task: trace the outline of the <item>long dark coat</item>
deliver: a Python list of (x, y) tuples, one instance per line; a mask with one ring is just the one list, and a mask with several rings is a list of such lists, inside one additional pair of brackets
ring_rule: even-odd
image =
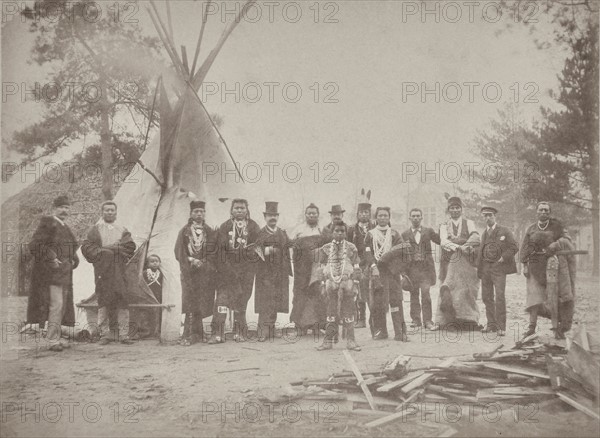
[[(58, 285), (68, 288), (67, 300), (63, 305), (65, 309), (62, 325), (69, 326), (74, 326), (75, 322), (72, 281), (72, 272), (77, 266), (79, 262), (76, 253), (79, 246), (73, 233), (67, 225), (62, 225), (51, 215), (42, 217), (29, 245), (29, 250), (33, 257), (32, 279), (27, 311), (27, 322), (33, 324), (37, 323), (42, 325), (47, 321), (50, 302), (50, 285)], [(49, 263), (56, 258), (61, 262), (59, 268), (53, 268)]]
[[(516, 273), (517, 271), (515, 259), (515, 255), (519, 249), (511, 231), (506, 227), (496, 224), (494, 230), (489, 234), (487, 228), (483, 233), (481, 240), (480, 253), (477, 268), (478, 277), (482, 279), (485, 263), (492, 263), (493, 272), (508, 275)], [(502, 263), (497, 261), (502, 258)]]
[(255, 286), (255, 312), (269, 314), (278, 312), (285, 313), (289, 313), (289, 277), (293, 275), (289, 251), (291, 244), (286, 232), (279, 228), (274, 233), (270, 233), (265, 226), (260, 232), (257, 240), (257, 244), (261, 249), (264, 255), (265, 248), (270, 247), (274, 251), (270, 254), (264, 256), (265, 260), (260, 260), (258, 263)]
[[(204, 224), (205, 241), (202, 248), (198, 254), (190, 254), (189, 247), (189, 243), (191, 238), (190, 221), (180, 231), (177, 238), (175, 246), (175, 257), (180, 265), (182, 292), (182, 313), (201, 313), (203, 318), (212, 314), (215, 297), (216, 281), (216, 232), (209, 225)], [(191, 257), (204, 262), (200, 268), (193, 268), (189, 259)]]
[[(374, 255), (374, 247), (372, 229), (367, 234), (365, 241), (365, 258), (368, 266), (376, 263), (380, 272), (380, 276), (378, 284), (372, 284), (369, 296), (370, 307), (374, 306), (376, 299), (386, 310), (389, 305), (389, 298), (391, 294), (400, 294), (402, 297), (402, 287), (401, 283), (400, 272), (396, 272), (386, 261), (384, 258), (378, 262)], [(395, 229), (390, 228), (388, 232), (392, 233), (392, 248), (404, 242), (401, 236)]]
[(87, 261), (93, 264), (95, 277), (95, 291), (98, 298), (98, 303), (99, 307), (108, 307), (115, 306), (119, 308), (126, 308), (128, 303), (126, 268), (126, 264), (133, 255), (137, 247), (130, 234), (125, 228), (120, 239), (117, 243), (107, 246), (103, 246), (100, 233), (96, 224), (88, 232), (87, 236), (82, 245), (82, 252)]

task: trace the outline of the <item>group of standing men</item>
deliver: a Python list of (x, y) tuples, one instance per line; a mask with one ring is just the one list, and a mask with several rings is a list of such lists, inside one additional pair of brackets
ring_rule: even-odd
[[(369, 308), (368, 322), (373, 340), (387, 339), (387, 313), (389, 308), (396, 341), (408, 341), (403, 306), (403, 290), (410, 291), (412, 326), (433, 330), (443, 327), (478, 326), (479, 314), (476, 302), (480, 281), (488, 324), (481, 331), (504, 335), (506, 328), (505, 276), (517, 272), (515, 256), (519, 249), (510, 230), (496, 223), (497, 209), (486, 206), (480, 211), (487, 226), (481, 237), (473, 222), (463, 217), (463, 205), (458, 197), (448, 199), (449, 220), (436, 230), (422, 226), (423, 212), (415, 207), (409, 213), (411, 227), (401, 233), (391, 227), (391, 210), (387, 207), (377, 207), (373, 217), (370, 203), (359, 203), (356, 223), (350, 226), (343, 222), (344, 209), (337, 204), (330, 209), (331, 223), (321, 229), (319, 225), (319, 208), (312, 203), (305, 208), (305, 222), (294, 230), (291, 239), (278, 225), (278, 202), (267, 202), (263, 214), (266, 225), (262, 228), (251, 218), (247, 200), (232, 200), (230, 218), (214, 230), (205, 223), (206, 204), (202, 201), (191, 201), (189, 221), (179, 232), (174, 251), (181, 268), (182, 308), (185, 318), (182, 346), (204, 341), (203, 319), (212, 314), (210, 344), (225, 343), (224, 325), (228, 312), (234, 311), (234, 340), (242, 343), (247, 337), (246, 309), (254, 287), (256, 311), (259, 315), (258, 341), (274, 337), (277, 314), (289, 312), (289, 278), (293, 275), (293, 301), (290, 319), (301, 332), (325, 330), (325, 337), (318, 350), (330, 350), (338, 340), (340, 324), (349, 349), (360, 350), (354, 338), (354, 328), (366, 327), (366, 313)], [(30, 251), (36, 255), (28, 313), (29, 323), (49, 323), (48, 335), (52, 350), (61, 351), (64, 345), (60, 341), (60, 325), (74, 325), (72, 272), (77, 266), (77, 241), (64, 221), (69, 213), (69, 198), (62, 196), (54, 200), (54, 215), (43, 217), (30, 245)], [(131, 234), (116, 222), (117, 205), (108, 200), (102, 206), (102, 219), (90, 229), (81, 247), (83, 255), (94, 267), (99, 310), (100, 343), (118, 341), (128, 343), (127, 283), (124, 267), (136, 250)], [(575, 271), (572, 256), (561, 256), (573, 249), (566, 231), (559, 221), (550, 217), (550, 205), (540, 202), (537, 207), (538, 221), (528, 228), (520, 250), (527, 282), (527, 310), (530, 314), (530, 334), (536, 329), (537, 315), (548, 316), (547, 267), (555, 263), (568, 276), (558, 280), (560, 317), (554, 333), (563, 338), (572, 321)], [(441, 246), (440, 294), (434, 323), (430, 288), (437, 283), (432, 242)]]

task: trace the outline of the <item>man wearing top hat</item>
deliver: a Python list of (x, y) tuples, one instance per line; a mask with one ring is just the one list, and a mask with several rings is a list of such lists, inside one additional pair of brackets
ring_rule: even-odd
[(518, 247), (511, 230), (496, 223), (497, 209), (488, 206), (481, 209), (481, 213), (487, 225), (481, 240), (481, 251), (476, 272), (481, 280), (482, 299), (486, 308), (487, 325), (481, 332), (496, 332), (500, 336), (504, 336), (506, 329), (506, 307), (505, 296), (506, 276), (517, 272), (515, 258)]
[(345, 212), (341, 205), (333, 205), (329, 212), (331, 221), (328, 225), (324, 227), (323, 232), (324, 237), (325, 235), (325, 243), (330, 242), (333, 238), (333, 227), (335, 224), (343, 222), (343, 216)]
[(291, 258), (289, 251), (291, 244), (286, 232), (277, 226), (279, 216), (278, 207), (278, 202), (266, 202), (264, 217), (266, 224), (260, 231), (256, 243), (257, 252), (259, 256), (255, 285), (255, 310), (258, 314), (258, 341), (263, 342), (274, 338), (275, 325), (278, 312), (289, 313), (289, 278), (292, 274)]
[(179, 232), (174, 249), (176, 259), (180, 265), (182, 292), (182, 313), (185, 314), (184, 328), (181, 345), (188, 346), (194, 343), (203, 341), (203, 318), (212, 315), (215, 296), (216, 276), (216, 233), (205, 221), (205, 202), (195, 200), (190, 202), (190, 216), (188, 221)]
[(27, 323), (32, 324), (38, 323), (41, 329), (48, 321), (47, 339), (50, 344), (50, 351), (62, 351), (65, 344), (61, 343), (61, 325), (74, 326), (75, 322), (72, 282), (72, 271), (78, 266), (79, 262), (76, 252), (79, 246), (73, 233), (65, 222), (69, 214), (70, 204), (68, 196), (58, 196), (53, 203), (53, 215), (42, 217), (29, 245), (29, 250), (34, 257), (30, 292), (27, 311)]
[(370, 203), (359, 203), (357, 210), (357, 223), (348, 229), (347, 240), (355, 245), (357, 249), (360, 262), (360, 267), (364, 274), (365, 274), (360, 281), (359, 288), (359, 293), (356, 301), (357, 307), (357, 319), (355, 327), (360, 328), (366, 327), (366, 303), (368, 299), (369, 290), (368, 286), (369, 280), (366, 274), (368, 268), (365, 256), (365, 250), (366, 246), (365, 239), (368, 232), (375, 227), (375, 222), (371, 220), (371, 209), (372, 207)]

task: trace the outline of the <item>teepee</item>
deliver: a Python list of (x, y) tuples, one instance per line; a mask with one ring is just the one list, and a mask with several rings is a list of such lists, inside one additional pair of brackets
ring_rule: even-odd
[[(137, 246), (136, 254), (128, 267), (134, 274), (129, 286), (132, 295), (142, 304), (150, 292), (141, 277), (142, 267), (147, 254), (158, 254), (162, 260), (161, 269), (164, 275), (162, 298), (163, 304), (161, 334), (161, 341), (171, 341), (179, 338), (181, 323), (181, 297), (180, 268), (174, 256), (174, 246), (179, 230), (189, 219), (189, 203), (193, 198), (206, 201), (207, 221), (214, 226), (218, 218), (228, 217), (229, 199), (243, 197), (244, 191), (243, 179), (240, 175), (238, 184), (232, 182), (222, 183), (220, 178), (206, 175), (208, 167), (225, 165), (230, 169), (237, 169), (235, 162), (225, 142), (200, 99), (197, 93), (208, 71), (226, 40), (255, 0), (251, 0), (246, 3), (235, 20), (227, 25), (215, 47), (196, 71), (196, 66), (207, 17), (207, 7), (204, 11), (200, 33), (192, 65), (188, 65), (187, 53), (184, 46), (180, 58), (173, 41), (169, 12), (168, 31), (153, 1), (147, 10), (181, 81), (181, 88), (177, 104), (170, 106), (165, 87), (160, 84), (160, 132), (147, 147), (138, 162), (144, 170), (123, 183), (114, 199), (118, 207), (118, 221), (130, 231)], [(89, 290), (94, 277), (92, 266), (84, 262), (74, 275), (74, 290)]]

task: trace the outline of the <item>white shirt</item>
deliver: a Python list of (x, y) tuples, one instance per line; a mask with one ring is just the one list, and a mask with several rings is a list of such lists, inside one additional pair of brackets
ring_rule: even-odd
[[(462, 231), (462, 222), (463, 218), (462, 215), (456, 220), (450, 219), (446, 222), (440, 225), (439, 231), (440, 235), (441, 246), (445, 249), (452, 251), (455, 244), (451, 242), (448, 238), (448, 230), (447, 228), (448, 224), (454, 224), (458, 229), (457, 235), (460, 235)], [(468, 231), (470, 232), (477, 231), (474, 223), (472, 220), (466, 219)]]
[(418, 244), (420, 244), (421, 236), (421, 227), (417, 228), (419, 229), (415, 229), (411, 228), (412, 231), (416, 242)]

